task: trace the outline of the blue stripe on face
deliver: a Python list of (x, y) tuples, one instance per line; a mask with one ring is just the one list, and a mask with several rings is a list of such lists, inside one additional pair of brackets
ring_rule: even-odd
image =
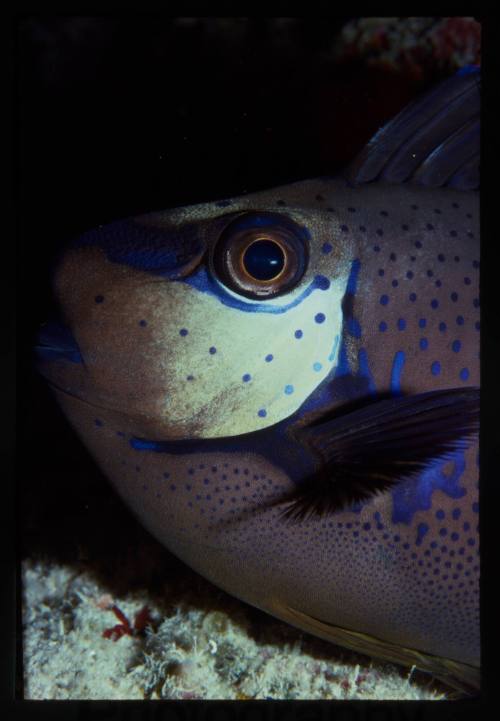
[(405, 353), (402, 351), (398, 351), (394, 356), (391, 374), (391, 391), (393, 395), (401, 395), (401, 375), (405, 361)]
[(280, 306), (272, 305), (268, 303), (249, 303), (240, 298), (236, 298), (227, 292), (224, 287), (211, 276), (207, 271), (205, 267), (200, 267), (197, 272), (179, 281), (189, 285), (195, 288), (201, 292), (209, 294), (217, 298), (222, 304), (245, 312), (256, 313), (265, 313), (280, 314), (284, 313), (298, 305), (316, 290), (326, 290), (330, 287), (330, 283), (326, 277), (321, 275), (316, 275), (309, 285), (292, 301), (286, 304)]

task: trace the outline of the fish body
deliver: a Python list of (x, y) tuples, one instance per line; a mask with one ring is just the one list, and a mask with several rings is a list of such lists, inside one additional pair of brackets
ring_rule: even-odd
[[(379, 143), (347, 174), (301, 182), (240, 197), (145, 215), (99, 228), (74, 241), (61, 258), (53, 280), (65, 324), (47, 331), (39, 346), (40, 368), (51, 384), (66, 415), (117, 490), (153, 534), (186, 563), (229, 593), (305, 630), (363, 652), (422, 668), (459, 687), (478, 688), (479, 658), (478, 456), (475, 389), (479, 386), (478, 193), (463, 182), (424, 183), (369, 176)], [(458, 178), (452, 167), (446, 178)]]

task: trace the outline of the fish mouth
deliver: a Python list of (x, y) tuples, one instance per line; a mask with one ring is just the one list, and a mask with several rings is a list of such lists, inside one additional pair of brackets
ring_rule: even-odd
[(68, 360), (73, 363), (83, 363), (83, 358), (79, 347), (70, 329), (63, 322), (58, 319), (51, 319), (42, 325), (38, 333), (34, 350), (38, 361)]

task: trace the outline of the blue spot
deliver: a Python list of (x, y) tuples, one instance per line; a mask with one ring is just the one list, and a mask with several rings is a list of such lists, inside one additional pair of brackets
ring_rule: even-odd
[(94, 422), (97, 427), (101, 427), (103, 426), (103, 422), (99, 419), (95, 419)]
[(242, 378), (243, 382), (247, 382), (251, 380), (251, 375), (247, 373), (242, 376)]
[(314, 364), (313, 362), (313, 367), (314, 371), (319, 372), (322, 368), (322, 364), (319, 362), (315, 362)]
[(456, 292), (452, 292), (450, 296), (452, 301), (455, 302), (458, 300), (458, 294)]
[(190, 381), (194, 380), (194, 376), (192, 375), (188, 375), (186, 379), (186, 380)]
[(419, 342), (420, 349), (423, 350), (427, 349), (428, 345), (428, 341), (427, 338), (421, 338)]
[(140, 326), (145, 327), (147, 325), (147, 321), (145, 320), (140, 320), (139, 323)]
[(414, 277), (414, 273), (412, 271), (408, 271), (406, 274), (406, 276), (408, 279), (412, 279)]
[(324, 254), (328, 254), (332, 251), (333, 247), (330, 243), (326, 242), (325, 242), (322, 247), (322, 253)]
[(267, 356), (266, 354), (265, 361), (267, 362), (271, 362), (273, 360), (273, 356), (272, 354), (268, 354)]
[(454, 340), (452, 344), (452, 350), (455, 352), (459, 352), (461, 347), (461, 344), (459, 340)]
[(453, 510), (452, 514), (452, 518), (455, 520), (457, 520), (461, 515), (461, 510), (458, 508), (457, 508)]
[(405, 329), (406, 327), (406, 322), (404, 319), (400, 318), (398, 321), (397, 325), (399, 330), (401, 331)]
[(314, 318), (315, 322), (319, 324), (323, 323), (325, 320), (326, 316), (322, 313), (317, 313)]
[(451, 535), (451, 540), (453, 541), (457, 541), (459, 538), (459, 534), (455, 532), (454, 531)]
[(472, 508), (473, 512), (478, 513), (479, 511), (479, 504), (478, 502), (474, 502), (472, 505)]
[(417, 528), (417, 537), (415, 543), (418, 547), (422, 544), (422, 540), (429, 530), (429, 526), (428, 525), (424, 523), (420, 523)]
[(431, 366), (431, 373), (434, 375), (439, 375), (441, 370), (441, 365), (439, 361), (434, 361)]
[(389, 297), (385, 294), (380, 297), (380, 301), (379, 301), (381, 305), (387, 305), (389, 301)]
[(421, 328), (425, 328), (426, 326), (426, 319), (422, 318), (420, 319), (419, 320), (419, 327)]
[(446, 323), (444, 322), (440, 322), (439, 325), (439, 329), (441, 332), (445, 332), (447, 328)]
[(468, 379), (469, 375), (469, 371), (467, 368), (463, 368), (460, 372), (460, 378), (462, 381), (466, 381)]
[(401, 391), (400, 385), (400, 381), (401, 375), (405, 361), (405, 355), (404, 351), (398, 351), (394, 356), (392, 368), (391, 373), (391, 391), (393, 395), (400, 395)]
[(395, 287), (399, 286), (398, 285), (398, 282), (395, 278), (392, 282), (392, 286)]
[(373, 248), (374, 251), (376, 252), (380, 252), (380, 247), (377, 245), (376, 244)]
[(464, 320), (463, 316), (459, 315), (456, 319), (456, 323), (459, 325), (463, 325), (464, 324)]
[(330, 285), (330, 283), (329, 279), (324, 276), (320, 275), (316, 275), (314, 280), (316, 284), (316, 287), (321, 290), (325, 290), (329, 289)]
[(445, 515), (445, 512), (441, 509), (439, 509), (436, 513), (436, 518), (440, 519), (440, 520), (444, 519)]
[(303, 331), (299, 329), (297, 330), (296, 330), (294, 334), (295, 338), (300, 339), (303, 335)]
[(209, 348), (209, 353), (213, 355), (214, 354), (217, 352), (215, 346), (214, 348), (213, 346)]
[(258, 412), (258, 416), (261, 417), (266, 417), (267, 413), (265, 409), (260, 409)]
[(379, 331), (381, 332), (385, 332), (387, 328), (387, 324), (385, 321), (381, 321), (379, 325)]
[(284, 393), (288, 395), (292, 394), (294, 392), (294, 388), (293, 385), (286, 385), (284, 389)]
[(409, 296), (409, 300), (412, 302), (415, 302), (417, 298), (416, 294), (412, 292)]
[(435, 309), (437, 308), (439, 304), (437, 299), (433, 299), (431, 302), (431, 306), (434, 310)]
[(179, 333), (181, 336), (185, 336), (188, 335), (188, 330), (184, 328), (180, 329)]

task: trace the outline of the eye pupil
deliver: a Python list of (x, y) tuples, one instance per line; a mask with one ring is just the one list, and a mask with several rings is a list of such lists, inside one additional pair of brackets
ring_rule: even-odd
[(263, 239), (255, 241), (246, 250), (243, 257), (243, 264), (246, 271), (249, 275), (258, 280), (264, 281), (273, 279), (280, 274), (285, 264), (285, 257), (282, 248), (276, 243), (270, 240)]

